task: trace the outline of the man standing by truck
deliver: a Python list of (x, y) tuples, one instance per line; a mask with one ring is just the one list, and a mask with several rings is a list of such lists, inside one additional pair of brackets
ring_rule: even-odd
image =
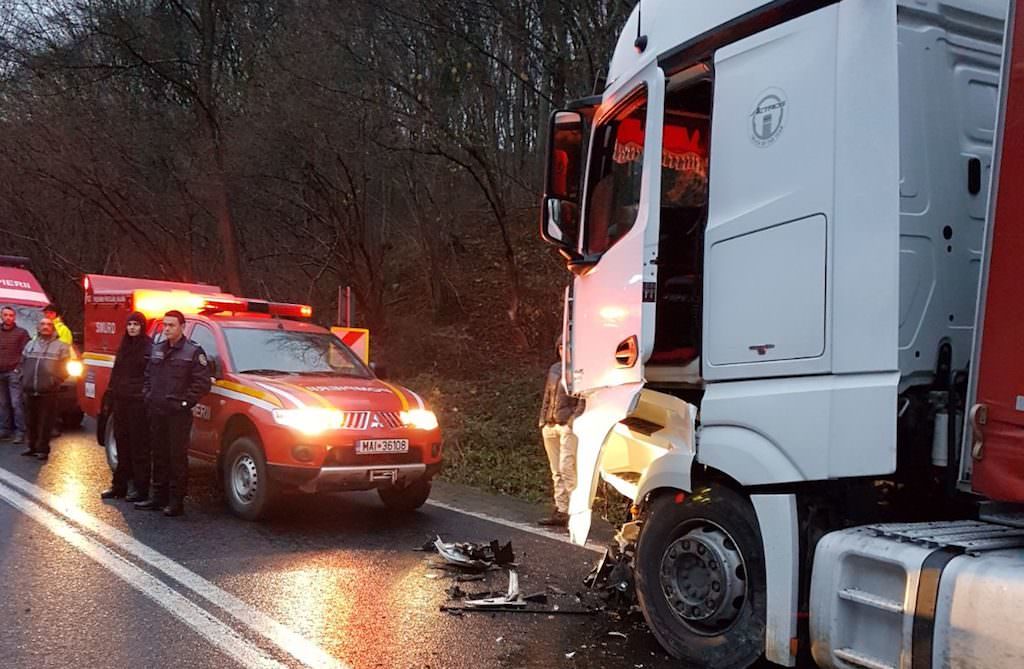
[(584, 402), (567, 394), (562, 379), (562, 361), (563, 348), (561, 336), (556, 341), (556, 348), (560, 359), (549, 368), (546, 380), (539, 423), (553, 481), (555, 509), (551, 516), (537, 522), (544, 526), (563, 527), (567, 526), (569, 498), (576, 485), (576, 453), (577, 439), (572, 430), (572, 421), (583, 412)]
[(154, 345), (146, 371), (143, 393), (151, 423), (152, 475), (148, 499), (135, 504), (136, 508), (146, 510), (162, 509), (165, 516), (181, 516), (184, 512), (183, 502), (187, 491), (188, 467), (187, 453), (193, 417), (192, 408), (211, 388), (210, 371), (206, 354), (200, 346), (184, 338), (185, 317), (180, 311), (172, 310), (166, 313), (163, 319), (164, 340)]
[(20, 370), (26, 399), (27, 417), (28, 447), (22, 454), (46, 461), (49, 455), (51, 434), (57, 415), (58, 392), (67, 375), (67, 363), (71, 356), (70, 347), (58, 338), (52, 321), (44, 315), (37, 327), (37, 336), (25, 348)]
[(5, 439), (9, 436), (7, 432), (8, 428), (13, 428), (13, 443), (18, 444), (23, 442), (25, 431), (24, 403), (21, 378), (19, 369), (22, 359), (22, 354), (30, 339), (27, 331), (16, 325), (16, 312), (11, 306), (4, 306), (0, 311), (0, 431), (4, 432), (0, 438)]

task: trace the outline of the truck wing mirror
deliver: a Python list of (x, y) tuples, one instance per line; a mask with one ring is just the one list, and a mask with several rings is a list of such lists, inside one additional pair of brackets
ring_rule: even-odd
[(579, 111), (558, 110), (553, 113), (550, 121), (544, 198), (542, 205), (541, 236), (543, 240), (557, 248), (568, 260), (578, 255), (576, 251), (580, 224), (580, 197), (585, 151), (585, 118)]

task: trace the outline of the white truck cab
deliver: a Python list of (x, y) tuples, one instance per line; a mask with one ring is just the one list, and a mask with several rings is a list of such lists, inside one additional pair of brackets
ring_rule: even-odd
[[(997, 548), (1024, 546), (1024, 530), (981, 521), (964, 426), (987, 256), (988, 206), (1010, 8), (1009, 0), (719, 0), (704, 3), (642, 0), (622, 31), (602, 93), (553, 114), (540, 234), (563, 254), (573, 277), (566, 296), (566, 385), (587, 400), (587, 412), (577, 420), (579, 485), (572, 498), (570, 532), (581, 543), (589, 530), (591, 501), (600, 477), (634, 501), (639, 515), (619, 536), (622, 544), (635, 544), (634, 567), (640, 603), (655, 635), (672, 655), (704, 667), (743, 667), (762, 657), (792, 667), (803, 654), (828, 667), (1001, 667), (1024, 662), (1024, 641), (1007, 634), (979, 656), (959, 657), (942, 644), (954, 633), (918, 622), (917, 593), (926, 604), (940, 596), (918, 591), (925, 564), (948, 527), (998, 535)], [(1024, 597), (1024, 556), (1001, 565), (1011, 594)], [(887, 555), (900, 542), (921, 547), (912, 557)], [(895, 592), (886, 595), (853, 586), (860, 578)], [(930, 525), (881, 529), (873, 524), (923, 520)], [(816, 553), (835, 559), (813, 570)]]

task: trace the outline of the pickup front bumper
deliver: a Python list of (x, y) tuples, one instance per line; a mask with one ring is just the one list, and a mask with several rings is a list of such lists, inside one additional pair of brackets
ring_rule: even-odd
[(269, 476), (278, 483), (310, 493), (319, 492), (359, 491), (407, 485), (422, 479), (430, 480), (441, 470), (441, 462), (427, 464), (423, 463), (346, 466), (327, 466), (319, 468), (313, 468), (268, 464), (267, 468)]

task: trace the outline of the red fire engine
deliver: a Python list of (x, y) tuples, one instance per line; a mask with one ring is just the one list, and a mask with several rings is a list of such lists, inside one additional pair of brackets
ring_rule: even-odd
[(150, 321), (149, 333), (159, 342), (162, 314), (175, 308), (187, 315), (185, 335), (205, 349), (214, 379), (212, 391), (195, 406), (189, 455), (217, 465), (231, 510), (245, 519), (261, 518), (282, 488), (314, 492), (376, 490), (389, 509), (410, 510), (420, 507), (430, 494), (431, 480), (441, 467), (441, 438), (436, 416), (416, 393), (382, 380), (331, 332), (308, 321), (313, 312), (309, 306), (240, 298), (222, 292), (215, 286), (87, 274), (85, 278), (85, 374), (79, 390), (83, 411), (97, 419), (97, 440), (106, 447), (109, 464), (117, 464), (112, 423), (117, 420), (103, 400), (127, 315), (133, 310), (142, 312)]

